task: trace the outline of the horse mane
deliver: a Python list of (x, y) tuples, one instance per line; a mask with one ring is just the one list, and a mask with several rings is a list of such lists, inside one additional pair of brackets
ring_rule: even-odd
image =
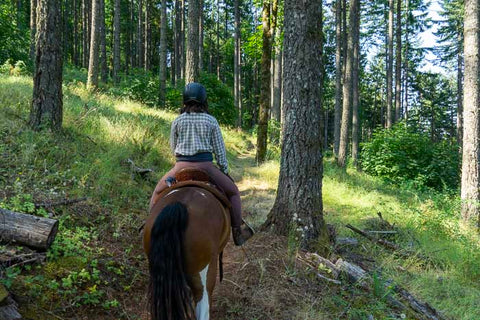
[(180, 201), (166, 206), (155, 220), (152, 228), (150, 241), (149, 264), (150, 273), (149, 296), (149, 301), (152, 320), (195, 320), (192, 294), (187, 282), (184, 259), (184, 235), (188, 222), (188, 212), (186, 207)]

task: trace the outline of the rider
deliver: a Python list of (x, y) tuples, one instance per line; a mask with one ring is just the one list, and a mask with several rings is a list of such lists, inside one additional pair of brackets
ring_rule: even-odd
[[(178, 117), (173, 122), (171, 128), (170, 142), (171, 148), (176, 157), (176, 164), (169, 172), (164, 175), (157, 185), (152, 196), (152, 202), (154, 197), (168, 187), (166, 179), (170, 177), (174, 177), (176, 172), (187, 167), (191, 167), (206, 170), (216, 185), (224, 191), (232, 204), (231, 217), (232, 233), (235, 245), (240, 246), (252, 235), (247, 230), (241, 227), (242, 222), (241, 211), (241, 202), (239, 190), (228, 174), (228, 165), (225, 146), (218, 122), (208, 111), (207, 95), (205, 87), (198, 83), (192, 82), (187, 85), (183, 93), (183, 106)], [(213, 152), (219, 169), (213, 163)]]

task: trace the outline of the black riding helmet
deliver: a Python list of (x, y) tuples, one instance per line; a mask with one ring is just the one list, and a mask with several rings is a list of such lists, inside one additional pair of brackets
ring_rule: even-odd
[(193, 82), (187, 85), (184, 90), (183, 95), (183, 100), (184, 104), (194, 101), (194, 102), (198, 102), (200, 104), (205, 104), (207, 100), (207, 93), (205, 87), (199, 83)]

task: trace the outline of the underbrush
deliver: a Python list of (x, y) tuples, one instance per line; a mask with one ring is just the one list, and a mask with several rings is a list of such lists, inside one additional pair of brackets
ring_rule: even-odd
[[(4, 269), (1, 282), (18, 296), (27, 318), (44, 319), (75, 316), (94, 319), (136, 319), (144, 317), (147, 307), (144, 301), (147, 284), (147, 269), (138, 230), (146, 216), (148, 200), (156, 182), (174, 162), (168, 143), (170, 124), (176, 113), (149, 107), (123, 96), (117, 97), (110, 93), (90, 94), (81, 82), (69, 81), (64, 85), (64, 130), (59, 134), (32, 131), (26, 126), (32, 89), (31, 80), (25, 77), (0, 77), (0, 206), (7, 209), (56, 218), (61, 222), (59, 232), (43, 266)], [(378, 227), (370, 222), (379, 213), (394, 226), (396, 233), (389, 238), (407, 251), (429, 256), (430, 261), (426, 265), (418, 255), (402, 258), (363, 239), (354, 253), (375, 260), (375, 289), (373, 293), (364, 292), (354, 285), (338, 288), (319, 283), (288, 259), (277, 259), (262, 255), (268, 248), (254, 239), (250, 244), (255, 255), (236, 264), (238, 276), (234, 285), (219, 284), (218, 311), (226, 319), (254, 319), (257, 313), (259, 319), (268, 319), (271, 314), (282, 314), (277, 319), (367, 319), (372, 315), (376, 319), (391, 319), (395, 313), (386, 302), (385, 279), (392, 279), (451, 317), (457, 319), (480, 319), (480, 312), (480, 246), (478, 237), (473, 228), (461, 222), (458, 197), (455, 192), (419, 190), (409, 183), (390, 184), (381, 179), (349, 169), (346, 173), (336, 168), (332, 158), (326, 157), (323, 184), (324, 216), (327, 222), (335, 225), (339, 237), (358, 237), (344, 226), (347, 222), (362, 229), (373, 230)], [(273, 204), (278, 181), (278, 148), (269, 150), (271, 160), (260, 166), (255, 165), (254, 135), (223, 126), (232, 175), (239, 185), (248, 221), (256, 227), (261, 225)], [(88, 200), (71, 205), (42, 208), (36, 204), (84, 197)], [(258, 284), (259, 291), (253, 294), (260, 299), (262, 294), (273, 294), (260, 305), (256, 304), (247, 288)], [(150, 176), (141, 176), (132, 171), (128, 158), (137, 166), (154, 170)], [(288, 256), (297, 249), (295, 241), (274, 249)], [(242, 308), (251, 308), (246, 311), (250, 318), (241, 318)], [(272, 130), (270, 140), (278, 139), (277, 131)], [(284, 297), (300, 298), (294, 303)], [(304, 287), (308, 288), (308, 295), (302, 293)]]

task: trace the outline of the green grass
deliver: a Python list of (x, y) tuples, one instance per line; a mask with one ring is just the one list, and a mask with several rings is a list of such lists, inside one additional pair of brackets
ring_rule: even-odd
[[(95, 305), (98, 297), (109, 297), (111, 304), (103, 305), (103, 309), (113, 308), (119, 318), (123, 311), (113, 301), (109, 290), (116, 279), (119, 292), (127, 292), (144, 276), (137, 266), (145, 264), (137, 231), (145, 217), (149, 197), (156, 182), (175, 162), (168, 145), (169, 127), (176, 113), (146, 107), (140, 103), (103, 94), (90, 94), (81, 82), (72, 82), (64, 85), (64, 124), (62, 134), (32, 132), (27, 125), (32, 88), (31, 78), (0, 76), (0, 205), (11, 209), (46, 200), (87, 196), (89, 200), (86, 206), (56, 208), (54, 215), (61, 220), (61, 229), (46, 269), (28, 272), (17, 277), (28, 282), (29, 293), (49, 292), (48, 297), (61, 307), (68, 303)], [(405, 259), (394, 258), (393, 254), (362, 239), (359, 253), (375, 258), (384, 278), (391, 278), (454, 319), (480, 319), (480, 244), (478, 235), (472, 227), (461, 223), (458, 200), (455, 195), (418, 191), (390, 184), (350, 169), (346, 173), (336, 168), (331, 159), (326, 157), (323, 185), (324, 216), (328, 223), (334, 224), (340, 236), (356, 236), (343, 226), (347, 223), (366, 229), (379, 211), (387, 221), (395, 224), (399, 232), (394, 240), (403, 247), (430, 256), (432, 263), (424, 264), (416, 257)], [(272, 160), (260, 166), (255, 165), (254, 136), (225, 126), (223, 130), (232, 174), (241, 189), (244, 208), (250, 214), (247, 219), (256, 227), (261, 225), (273, 204), (278, 181), (279, 160)], [(298, 319), (328, 319), (328, 308), (345, 309), (342, 318), (363, 319), (374, 313), (376, 319), (387, 319), (391, 312), (385, 302), (364, 295), (358, 300), (353, 291), (329, 296), (313, 305), (299, 305)], [(132, 174), (127, 159), (132, 159), (138, 167), (151, 168), (156, 172), (147, 180)], [(79, 285), (72, 288), (63, 287), (56, 296), (43, 282), (55, 287), (54, 281), (68, 283), (72, 277), (82, 277)], [(79, 255), (85, 258), (67, 271), (71, 255)], [(58, 279), (51, 273), (57, 266), (63, 273)], [(113, 267), (106, 261), (115, 260)], [(123, 253), (116, 252), (119, 246)], [(99, 265), (90, 262), (97, 260)]]

